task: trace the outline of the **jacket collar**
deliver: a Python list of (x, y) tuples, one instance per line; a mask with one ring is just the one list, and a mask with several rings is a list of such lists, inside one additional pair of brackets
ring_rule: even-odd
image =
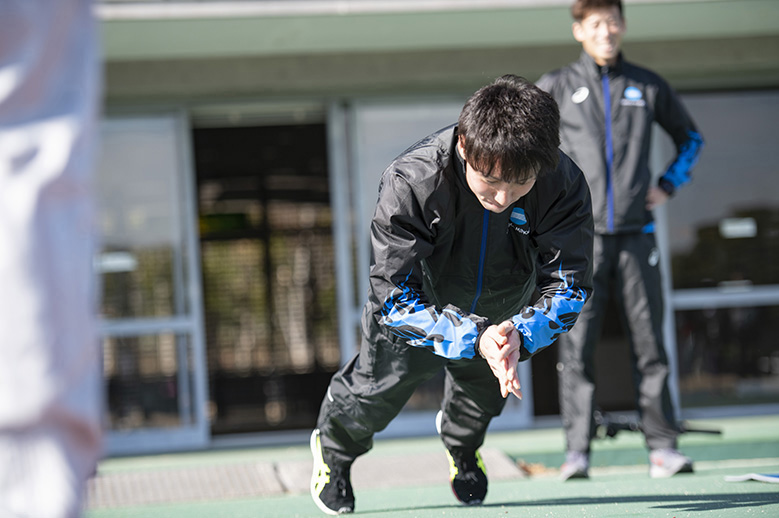
[(459, 185), (469, 190), (467, 186), (466, 173), (466, 167), (464, 159), (460, 155), (457, 149), (458, 135), (457, 127), (453, 133), (453, 137), (450, 150), (450, 162), (454, 171), (455, 176)]
[(579, 61), (582, 65), (587, 74), (594, 78), (600, 78), (604, 70), (607, 69), (610, 76), (621, 75), (624, 63), (624, 58), (622, 52), (619, 53), (616, 64), (610, 67), (598, 65), (592, 57), (586, 52), (582, 50)]

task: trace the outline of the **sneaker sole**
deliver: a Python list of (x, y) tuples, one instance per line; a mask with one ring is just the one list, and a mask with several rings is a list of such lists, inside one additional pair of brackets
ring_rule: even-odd
[(663, 468), (652, 465), (650, 468), (650, 478), (656, 479), (661, 478), (670, 478), (677, 474), (694, 473), (693, 465), (689, 464), (685, 464), (679, 469), (675, 471), (671, 470), (667, 470)]
[(465, 506), (478, 506), (482, 505), (483, 501), (481, 500), (473, 500), (468, 502), (461, 500), (453, 490), (453, 492), (456, 498), (459, 502)]
[(569, 474), (567, 473), (561, 473), (560, 480), (564, 481), (571, 480), (580, 480), (589, 479), (589, 474), (585, 471), (578, 470)]
[(310, 493), (314, 502), (321, 511), (329, 515), (337, 516), (338, 515), (351, 513), (353, 511), (336, 511), (326, 506), (320, 499), (315, 489), (316, 488), (317, 468), (317, 458), (321, 456), (321, 452), (317, 445), (317, 440), (319, 436), (319, 430), (315, 429), (312, 433), (310, 439), (310, 446), (314, 461), (314, 465), (310, 485)]

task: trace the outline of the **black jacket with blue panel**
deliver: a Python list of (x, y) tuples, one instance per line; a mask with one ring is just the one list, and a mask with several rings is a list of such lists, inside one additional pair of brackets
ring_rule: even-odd
[(645, 206), (645, 199), (652, 180), (649, 164), (652, 125), (655, 121), (669, 134), (677, 149), (677, 156), (658, 180), (659, 186), (669, 194), (690, 181), (690, 173), (703, 146), (703, 140), (694, 123), (675, 92), (663, 79), (653, 72), (625, 61), (621, 54), (615, 67), (601, 67), (586, 52), (582, 52), (580, 59), (567, 66), (544, 75), (536, 85), (553, 95), (559, 106), (561, 115), (561, 147), (585, 173), (591, 190), (596, 233), (603, 234), (649, 231), (653, 230), (653, 216)]
[[(484, 209), (466, 183), (464, 163), (456, 149), (457, 129), (452, 125), (420, 141), (394, 160), (382, 175), (376, 209), (371, 225), (372, 250), (369, 298), (362, 315), (362, 331), (370, 342), (382, 338), (426, 348), (450, 360), (476, 357), (479, 337), (488, 325), (510, 319), (522, 337), (521, 359), (526, 359), (553, 343), (559, 335), (572, 327), (591, 291), (593, 226), (589, 189), (581, 171), (562, 151), (557, 169), (541, 173), (530, 192), (499, 215)], [(531, 306), (531, 299), (536, 288), (541, 295)]]

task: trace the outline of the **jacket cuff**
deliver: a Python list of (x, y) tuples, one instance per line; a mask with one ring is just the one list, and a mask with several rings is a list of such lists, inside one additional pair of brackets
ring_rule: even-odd
[(658, 187), (664, 191), (668, 196), (673, 196), (676, 189), (673, 183), (667, 179), (662, 176), (658, 181)]
[(479, 346), (480, 345), (480, 341), (483, 335), (489, 326), (493, 324), (488, 320), (485, 320), (483, 325), (479, 331), (475, 341), (474, 348), (475, 353), (482, 358), (486, 359), (482, 353)]
[(525, 361), (531, 358), (533, 354), (525, 348), (524, 344), (525, 342), (523, 333), (519, 333), (520, 339), (521, 341), (519, 350), (520, 352), (519, 362)]

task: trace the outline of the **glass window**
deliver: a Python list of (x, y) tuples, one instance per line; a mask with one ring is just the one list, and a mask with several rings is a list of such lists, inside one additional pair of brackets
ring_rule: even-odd
[(187, 336), (167, 333), (137, 336), (114, 336), (105, 338), (103, 348), (103, 364), (107, 395), (107, 425), (110, 430), (128, 430), (144, 428), (174, 428), (194, 422), (194, 409), (191, 403), (189, 390), (193, 382), (193, 373), (191, 361), (190, 341)]
[(175, 130), (175, 120), (171, 118), (107, 119), (102, 126), (102, 152), (99, 170), (99, 220), (103, 250), (98, 259), (98, 268), (102, 275), (102, 315), (107, 319), (166, 317), (182, 314), (186, 310), (183, 299), (177, 300), (176, 291), (183, 288), (177, 285), (176, 267), (182, 256), (183, 244), (180, 209), (182, 203), (180, 199), (178, 142)]
[(667, 205), (674, 289), (779, 284), (779, 148), (776, 144), (776, 122), (779, 118), (779, 91), (689, 95), (684, 100), (706, 141), (700, 160), (694, 171), (692, 183), (681, 190), (675, 200)]
[(779, 319), (779, 306), (758, 307), (742, 307), (714, 308), (676, 312), (677, 348), (679, 360), (680, 394), (683, 407), (696, 407), (752, 404), (779, 403), (779, 352), (773, 327), (765, 324)]
[(779, 317), (779, 232), (779, 148), (776, 144), (775, 122), (779, 116), (779, 91), (691, 94), (684, 99), (707, 143), (690, 185), (681, 190), (677, 198), (667, 205), (669, 246), (672, 263), (680, 397), (683, 407), (722, 406), (779, 402), (779, 346), (768, 323)]
[(330, 378), (339, 366), (340, 350), (338, 339), (334, 273), (335, 268), (325, 124), (301, 124), (195, 128), (193, 138), (198, 193), (205, 327), (212, 415), (211, 429), (214, 434), (256, 432), (315, 427), (316, 418)]
[(140, 453), (162, 448), (191, 448), (205, 445), (207, 431), (202, 336), (198, 318), (201, 313), (199, 293), (194, 284), (199, 277), (194, 242), (193, 199), (186, 194), (190, 192), (183, 116), (173, 113), (147, 116), (108, 117), (101, 124), (101, 153), (97, 177), (101, 248), (95, 262), (102, 280), (101, 327), (106, 398), (105, 420), (108, 431), (106, 448), (109, 453)]
[(465, 100), (443, 100), (420, 102), (372, 102), (356, 103), (355, 118), (356, 149), (357, 153), (356, 169), (362, 189), (359, 199), (362, 203), (361, 212), (363, 225), (362, 234), (368, 236), (368, 227), (374, 211), (380, 177), (391, 161), (420, 139), (446, 126), (456, 123)]

